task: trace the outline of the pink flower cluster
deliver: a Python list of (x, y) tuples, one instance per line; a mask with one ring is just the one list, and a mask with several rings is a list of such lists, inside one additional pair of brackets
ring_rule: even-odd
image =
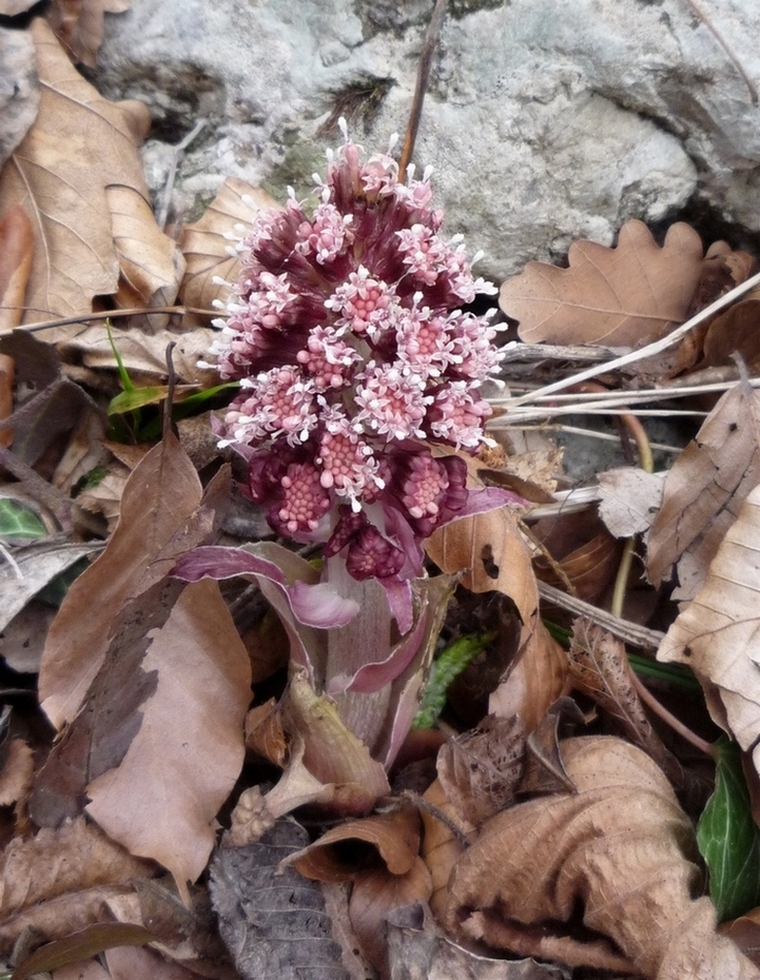
[(248, 448), (250, 496), (266, 507), (269, 524), (279, 533), (299, 541), (324, 541), (326, 556), (342, 553), (353, 577), (408, 578), (421, 573), (421, 540), (462, 510), (467, 500), (466, 465), (461, 456), (432, 451), (429, 441), (473, 452), (482, 446), (490, 405), (478, 395), (481, 385), (497, 373), (502, 356), (493, 343), (497, 331), (488, 321), (457, 309), (494, 288), (472, 275), (464, 247), (458, 239), (447, 242), (438, 236), (443, 214), (431, 209), (429, 175), (401, 184), (396, 163), (385, 154), (362, 163), (360, 148), (348, 139), (335, 157), (330, 157), (325, 181), (319, 181), (319, 201), (310, 218), (292, 196), (284, 210), (263, 211), (241, 246), (243, 267), (216, 352), (222, 378), (240, 380), (242, 389), (225, 417), (228, 442)]

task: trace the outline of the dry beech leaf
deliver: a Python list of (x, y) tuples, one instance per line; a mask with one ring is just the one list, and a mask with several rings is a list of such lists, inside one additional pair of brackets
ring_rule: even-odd
[(678, 599), (692, 599), (704, 581), (709, 564), (726, 532), (736, 518), (740, 506), (750, 492), (760, 481), (760, 394), (743, 381), (725, 392), (702, 425), (697, 435), (681, 453), (666, 477), (662, 507), (653, 524), (647, 539), (647, 575), (656, 586), (670, 578), (673, 566), (678, 562), (678, 587), (673, 596)]
[(666, 472), (649, 473), (637, 467), (621, 467), (598, 473), (597, 478), (600, 488), (599, 515), (609, 531), (615, 538), (626, 538), (648, 531), (662, 505), (663, 489)]
[(525, 735), (522, 720), (518, 715), (504, 718), (489, 716), (474, 730), (466, 732), (444, 744), (439, 751), (436, 764), (439, 779), (449, 801), (457, 807), (461, 821), (478, 827), (496, 813), (513, 803), (515, 789), (521, 777), (523, 769)]
[[(155, 868), (153, 863), (134, 857), (91, 823), (81, 817), (58, 830), (41, 829), (32, 839), (17, 837), (10, 841), (0, 856), (0, 950), (6, 951), (25, 926), (36, 923), (48, 940), (67, 935), (73, 922), (82, 922), (76, 907), (85, 905), (83, 893), (101, 886), (124, 886), (134, 879), (153, 876)], [(99, 892), (94, 905), (100, 908), (103, 904), (104, 892)], [(87, 917), (83, 924), (96, 920)], [(54, 908), (55, 915), (45, 914)]]
[(753, 750), (754, 768), (760, 772), (760, 748), (755, 747), (760, 733), (760, 636), (758, 632), (758, 611), (760, 600), (760, 484), (751, 491), (739, 510), (735, 523), (730, 527), (711, 562), (705, 583), (693, 599), (677, 617), (660, 645), (657, 656), (659, 661), (684, 663), (690, 666), (702, 684), (709, 710), (714, 721), (746, 751)]
[(235, 234), (235, 226), (240, 224), (249, 229), (262, 209), (283, 209), (269, 194), (236, 177), (227, 177), (216, 197), (198, 221), (185, 226), (180, 243), (186, 262), (186, 270), (180, 289), (181, 301), (187, 306), (210, 310), (214, 309), (214, 300), (227, 301), (230, 289), (212, 281), (217, 276), (228, 283), (235, 283), (239, 277), (240, 258), (229, 253), (231, 245), (229, 236)]
[[(644, 752), (616, 738), (588, 737), (569, 739), (561, 745), (565, 768), (578, 789), (577, 795), (559, 794), (521, 804), (494, 817), (458, 862), (451, 877), (448, 925), (457, 935), (482, 940), (493, 947), (575, 965), (638, 973), (650, 980), (755, 980), (760, 974), (731, 942), (716, 933), (715, 911), (708, 898), (692, 899), (701, 877), (692, 823), (680, 808), (669, 782)], [(582, 914), (586, 935), (570, 922), (576, 913)]]
[(173, 873), (182, 898), (188, 897), (187, 881), (195, 881), (204, 869), (215, 842), (214, 818), (236, 783), (244, 760), (243, 721), (251, 697), (249, 660), (216, 582), (208, 580), (186, 586), (165, 624), (153, 637), (141, 668), (149, 676), (156, 674), (155, 691), (136, 712), (142, 721), (119, 765), (94, 779), (86, 788), (90, 801), (86, 810), (110, 836), (136, 854), (155, 859)]
[(587, 618), (579, 617), (573, 621), (573, 636), (568, 654), (569, 671), (575, 688), (593, 699), (613, 721), (622, 734), (649, 754), (652, 758), (669, 776), (676, 785), (683, 784), (683, 772), (679, 763), (667, 749), (652, 727), (640, 701), (633, 683), (632, 670), (626, 655), (624, 643)]
[(32, 265), (34, 246), (34, 236), (31, 221), (22, 207), (17, 204), (10, 207), (0, 220), (0, 334), (15, 327), (21, 322), (27, 286)]
[(552, 704), (536, 728), (527, 736), (525, 746), (525, 763), (523, 775), (517, 790), (521, 794), (541, 794), (563, 792), (576, 793), (576, 788), (565, 768), (560, 749), (560, 724), (564, 721), (572, 722), (577, 726), (584, 726), (585, 718), (582, 711), (573, 699), (567, 696), (563, 696)]
[[(196, 471), (174, 436), (170, 435), (151, 451), (130, 476), (124, 491), (119, 523), (104, 552), (70, 587), (49, 633), (40, 671), (39, 690), (44, 709), (57, 728), (74, 717), (104, 658), (114, 618), (126, 602), (158, 581), (169, 571), (178, 556), (194, 544), (182, 536), (165, 556), (160, 554), (181, 531), (187, 522), (198, 524), (196, 512), (201, 505), (201, 487)], [(207, 525), (195, 544), (210, 532)]]
[(489, 713), (505, 719), (519, 714), (527, 732), (533, 731), (541, 721), (549, 708), (564, 693), (567, 682), (567, 660), (562, 647), (549, 633), (541, 619), (529, 635), (524, 629), (519, 657), (509, 670), (506, 679), (494, 690), (489, 699)]
[[(116, 294), (121, 277), (137, 289), (144, 305), (171, 302), (181, 278), (183, 261), (175, 243), (161, 232), (152, 215), (137, 149), (151, 125), (147, 108), (138, 102), (110, 103), (76, 72), (46, 22), (37, 18), (30, 27), (37, 51), (37, 68), (43, 88), (36, 123), (3, 168), (0, 183), (0, 213), (20, 203), (32, 221), (36, 244), (26, 300), (25, 323), (91, 312), (93, 296)], [(56, 341), (77, 332), (77, 327), (46, 331), (45, 341)]]
[(629, 221), (621, 228), (617, 247), (609, 248), (590, 241), (579, 241), (570, 246), (568, 256), (569, 268), (565, 269), (538, 262), (529, 262), (523, 273), (508, 280), (501, 287), (500, 306), (507, 315), (519, 321), (518, 335), (526, 343), (584, 344), (641, 347), (667, 334), (670, 329), (685, 319), (700, 276), (703, 255), (702, 244), (698, 234), (688, 224), (676, 223), (668, 230), (663, 247), (657, 245), (645, 224), (639, 221)]
[(425, 549), (429, 557), (443, 572), (456, 574), (464, 570), (462, 585), (474, 593), (498, 591), (512, 598), (525, 627), (532, 628), (536, 619), (538, 603), (538, 591), (530, 560), (530, 554), (521, 536), (515, 516), (505, 507), (455, 520), (434, 532), (425, 542)]

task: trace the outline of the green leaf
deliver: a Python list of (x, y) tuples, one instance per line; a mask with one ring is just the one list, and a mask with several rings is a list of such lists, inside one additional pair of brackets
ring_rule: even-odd
[(464, 671), (474, 659), (494, 639), (495, 633), (464, 635), (440, 652), (433, 664), (429, 681), (423, 695), (419, 709), (413, 723), (413, 728), (418, 729), (431, 728), (444, 708), (448, 688), (458, 675)]
[(48, 531), (44, 523), (38, 515), (31, 507), (12, 498), (0, 498), (0, 540), (7, 541), (22, 541), (35, 540), (47, 537)]
[(760, 904), (760, 830), (753, 820), (749, 794), (742, 768), (741, 754), (738, 745), (723, 736), (714, 745), (716, 761), (716, 779), (715, 790), (706, 805), (698, 824), (697, 833), (698, 846), (708, 868), (710, 876), (710, 894), (721, 922), (733, 919)]

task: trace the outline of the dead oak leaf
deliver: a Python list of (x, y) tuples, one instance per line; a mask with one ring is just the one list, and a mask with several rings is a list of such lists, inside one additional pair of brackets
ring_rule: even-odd
[(685, 319), (700, 277), (703, 257), (701, 239), (690, 226), (679, 222), (669, 229), (662, 249), (657, 245), (645, 224), (639, 221), (629, 221), (621, 228), (618, 245), (613, 249), (590, 241), (578, 241), (571, 246), (568, 255), (569, 268), (565, 269), (539, 262), (529, 262), (522, 274), (507, 280), (501, 287), (500, 304), (503, 311), (520, 322), (518, 334), (526, 343), (589, 344), (641, 347), (665, 335), (671, 328)]
[(186, 268), (180, 291), (183, 303), (189, 307), (213, 309), (214, 300), (227, 301), (231, 289), (218, 283), (217, 278), (231, 284), (238, 281), (241, 265), (239, 256), (230, 253), (230, 236), (235, 234), (236, 224), (248, 229), (262, 210), (270, 208), (283, 209), (270, 195), (238, 178), (228, 176), (215, 198), (198, 221), (185, 227), (180, 243), (186, 262)]
[[(124, 280), (144, 304), (171, 302), (181, 278), (183, 263), (175, 243), (161, 232), (151, 214), (137, 149), (151, 125), (147, 109), (139, 102), (110, 103), (76, 72), (46, 22), (40, 19), (32, 23), (42, 95), (37, 121), (0, 173), (0, 214), (15, 204), (21, 204), (32, 222), (36, 244), (27, 294), (26, 323), (91, 312), (93, 296), (115, 294)], [(77, 330), (61, 328), (45, 338), (55, 341)]]
[[(563, 763), (578, 792), (557, 794), (523, 803), (495, 816), (456, 864), (450, 882), (447, 922), (456, 935), (479, 939), (497, 948), (567, 963), (641, 974), (649, 980), (712, 980), (748, 980), (760, 974), (735, 946), (715, 932), (716, 916), (709, 898), (692, 899), (701, 877), (693, 829), (662, 772), (641, 750), (621, 740), (607, 737), (572, 738), (562, 743)], [(569, 922), (577, 910), (582, 914), (587, 933)]]
[(662, 507), (654, 521), (648, 537), (647, 575), (655, 585), (670, 578), (673, 566), (678, 561), (679, 586), (673, 596), (677, 599), (692, 599), (705, 580), (709, 563), (751, 489), (760, 483), (760, 394), (745, 383), (739, 383), (724, 394), (702, 425), (696, 436), (681, 453), (665, 480)]
[(131, 0), (54, 0), (47, 14), (48, 21), (62, 44), (70, 54), (72, 61), (82, 63), (94, 69), (97, 64), (96, 56), (104, 37), (104, 13), (121, 13), (129, 9)]

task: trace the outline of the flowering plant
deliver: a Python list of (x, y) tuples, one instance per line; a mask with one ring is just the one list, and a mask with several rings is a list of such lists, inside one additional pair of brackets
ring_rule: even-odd
[[(329, 162), (325, 180), (318, 179), (318, 202), (310, 218), (291, 194), (285, 209), (264, 210), (240, 245), (242, 267), (215, 350), (222, 378), (240, 380), (241, 390), (224, 417), (223, 438), (248, 460), (246, 493), (267, 509), (268, 522), (283, 538), (322, 544), (325, 561), (322, 572), (278, 544), (260, 543), (237, 549), (201, 548), (180, 560), (174, 572), (182, 578), (252, 576), (278, 613), (289, 635), (294, 683), (289, 690), (291, 718), (304, 681), (312, 688), (321, 717), (335, 709), (344, 727), (363, 742), (383, 776), (413, 721), (426, 664), (431, 659), (454, 577), (424, 578), (422, 541), (451, 520), (498, 506), (514, 496), (495, 488), (467, 489), (465, 453), (474, 453), (485, 443), (484, 424), (491, 411), (479, 388), (496, 373), (503, 356), (493, 343), (497, 330), (488, 319), (458, 309), (494, 288), (474, 276), (459, 236), (446, 243), (439, 235), (443, 214), (431, 208), (430, 174), (400, 182), (397, 163), (387, 154), (362, 161), (360, 148), (347, 138)], [(313, 774), (334, 782), (355, 777), (356, 748), (344, 753), (308, 753)]]
[(240, 379), (242, 390), (225, 417), (227, 439), (249, 455), (248, 493), (267, 508), (268, 522), (279, 533), (294, 540), (323, 542), (325, 558), (341, 553), (353, 578), (408, 579), (422, 574), (422, 540), (450, 519), (475, 505), (465, 486), (466, 462), (455, 453), (434, 454), (426, 440), (474, 453), (485, 441), (483, 426), (492, 409), (478, 391), (497, 371), (502, 356), (493, 343), (497, 329), (487, 319), (456, 309), (495, 288), (473, 275), (460, 235), (446, 243), (439, 235), (443, 214), (431, 208), (430, 172), (401, 184), (396, 163), (389, 155), (374, 156), (362, 165), (360, 148), (347, 138), (319, 185), (319, 202), (310, 218), (291, 194), (286, 209), (263, 211), (242, 244), (242, 269), (215, 352), (223, 379)]

